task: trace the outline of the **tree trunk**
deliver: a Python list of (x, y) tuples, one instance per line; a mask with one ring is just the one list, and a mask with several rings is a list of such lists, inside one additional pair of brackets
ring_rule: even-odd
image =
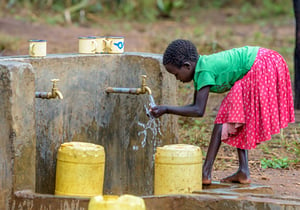
[(294, 12), (296, 23), (296, 38), (294, 56), (294, 61), (295, 83), (295, 92), (294, 103), (295, 109), (300, 109), (300, 0), (293, 0)]

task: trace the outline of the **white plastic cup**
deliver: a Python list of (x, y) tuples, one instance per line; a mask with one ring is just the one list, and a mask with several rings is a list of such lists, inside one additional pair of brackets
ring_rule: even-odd
[(119, 54), (124, 53), (124, 37), (120, 37), (111, 36), (107, 37), (106, 37), (105, 41), (104, 39), (105, 45), (105, 52), (109, 53), (110, 54)]
[(94, 54), (96, 52), (97, 46), (96, 37), (90, 36), (86, 37), (81, 37), (77, 38), (79, 39), (79, 53), (86, 54)]
[(47, 41), (45, 40), (29, 40), (29, 55), (32, 57), (45, 57), (47, 54)]

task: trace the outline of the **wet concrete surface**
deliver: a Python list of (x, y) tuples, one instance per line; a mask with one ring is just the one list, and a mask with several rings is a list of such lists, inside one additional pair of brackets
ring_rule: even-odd
[(212, 184), (210, 185), (203, 185), (203, 190), (201, 191), (196, 191), (193, 193), (200, 194), (213, 194), (240, 193), (244, 193), (263, 194), (270, 194), (268, 195), (274, 194), (272, 188), (268, 186), (264, 185), (257, 184), (253, 183), (249, 184), (242, 184), (228, 183), (212, 182)]

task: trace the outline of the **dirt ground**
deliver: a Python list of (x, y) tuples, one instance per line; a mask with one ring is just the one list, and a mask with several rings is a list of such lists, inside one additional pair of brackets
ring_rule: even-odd
[[(47, 54), (76, 53), (78, 49), (77, 38), (80, 36), (105, 35), (125, 36), (125, 51), (130, 52), (141, 52), (162, 53), (167, 43), (164, 43), (164, 33), (171, 30), (175, 31), (179, 28), (184, 29), (188, 27), (182, 23), (178, 23), (170, 20), (164, 20), (149, 24), (137, 23), (131, 23), (130, 26), (125, 24), (119, 27), (106, 27), (110, 24), (115, 24), (111, 21), (99, 20), (98, 27), (80, 26), (51, 26), (40, 23), (31, 23), (20, 20), (16, 20), (8, 16), (0, 17), (0, 34), (17, 37), (17, 41), (18, 47), (14, 50), (5, 50), (0, 52), (0, 56), (28, 55), (28, 40), (33, 39), (47, 39)], [(262, 152), (259, 148), (249, 152), (249, 163), (251, 170), (252, 182), (255, 183), (271, 186), (276, 195), (300, 197), (300, 166), (288, 169), (262, 169), (258, 160), (262, 156)], [(236, 160), (236, 153), (232, 154), (223, 150), (220, 156), (232, 157), (232, 164), (226, 163), (222, 169), (215, 170), (213, 174), (213, 179), (218, 180), (236, 171), (237, 167)], [(282, 35), (294, 33), (293, 23), (284, 27), (277, 33)], [(215, 22), (213, 23), (214, 27), (218, 26), (223, 27), (222, 14), (219, 14), (218, 18), (214, 18)], [(250, 31), (257, 26), (253, 25), (241, 25), (240, 29), (246, 31)], [(292, 125), (294, 129), (299, 129), (300, 117), (299, 111), (297, 117), (297, 124)], [(152, 38), (160, 34), (162, 42), (156, 42)]]

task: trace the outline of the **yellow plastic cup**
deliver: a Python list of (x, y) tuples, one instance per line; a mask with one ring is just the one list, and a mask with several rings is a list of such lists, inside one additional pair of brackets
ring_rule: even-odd
[(88, 206), (88, 210), (139, 210), (146, 210), (145, 204), (143, 199), (139, 197), (125, 194), (125, 195), (120, 196), (106, 195), (102, 196), (102, 195), (95, 196), (91, 198)]
[(105, 163), (105, 152), (102, 146), (90, 143), (80, 142), (69, 142), (61, 145), (58, 151), (57, 157), (56, 176), (55, 195), (67, 195), (88, 197), (102, 194), (103, 192), (104, 171)]
[(192, 145), (182, 144), (175, 144), (171, 145), (166, 145), (162, 147), (158, 147), (155, 156), (155, 164), (154, 187), (154, 195), (171, 194), (182, 194), (191, 193), (196, 190), (202, 190), (202, 153), (200, 147)]

